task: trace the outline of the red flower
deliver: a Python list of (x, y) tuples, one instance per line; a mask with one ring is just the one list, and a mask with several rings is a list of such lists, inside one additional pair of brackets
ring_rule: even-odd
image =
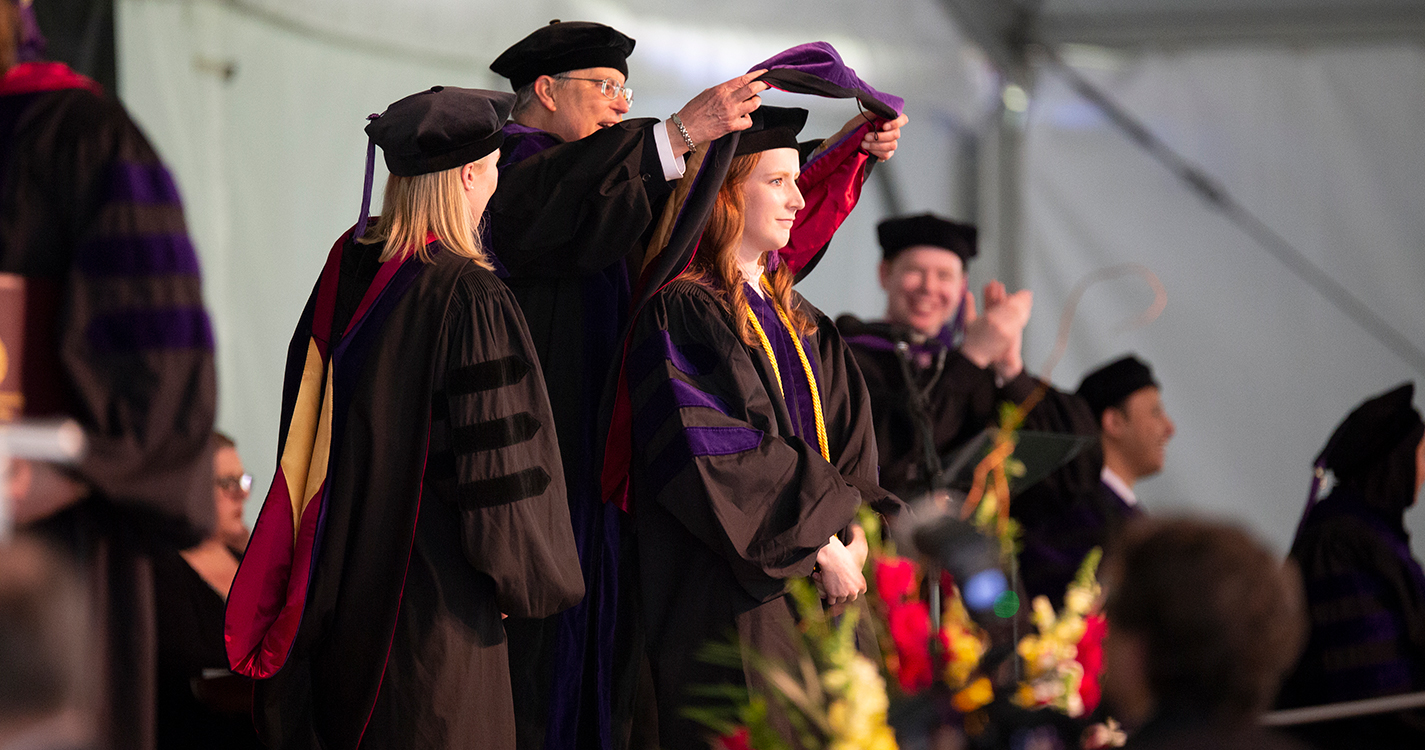
[(889, 631), (899, 656), (898, 680), (904, 692), (913, 694), (928, 687), (934, 681), (929, 650), (930, 624), (928, 606), (921, 602), (911, 602), (889, 610)]
[(717, 750), (753, 750), (751, 743), (749, 730), (745, 727), (738, 727), (732, 734), (726, 735), (718, 738), (715, 743)]
[(878, 594), (890, 610), (894, 610), (910, 599), (916, 598), (918, 593), (917, 578), (918, 571), (914, 562), (906, 558), (885, 558), (874, 561), (874, 575)]
[(1101, 698), (1100, 678), (1103, 664), (1103, 652), (1102, 643), (1108, 628), (1106, 618), (1101, 614), (1090, 614), (1085, 617), (1086, 631), (1077, 646), (1077, 660), (1083, 668), (1083, 676), (1079, 692), (1086, 712), (1092, 712), (1097, 706)]

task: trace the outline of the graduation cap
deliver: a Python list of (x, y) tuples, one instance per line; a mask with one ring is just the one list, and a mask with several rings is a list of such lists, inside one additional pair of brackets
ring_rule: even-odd
[(1423, 422), (1420, 414), (1412, 405), (1414, 386), (1412, 382), (1406, 382), (1387, 392), (1367, 400), (1354, 409), (1335, 430), (1316, 460), (1317, 465), (1329, 470), (1342, 479), (1357, 475), (1371, 468), (1401, 444), (1413, 437), (1418, 442)]
[(1120, 405), (1131, 394), (1145, 387), (1160, 387), (1154, 378), (1151, 367), (1132, 354), (1111, 362), (1084, 376), (1076, 394), (1087, 402), (1098, 419), (1107, 408)]
[(931, 246), (945, 249), (958, 255), (964, 263), (977, 256), (977, 227), (956, 222), (928, 213), (912, 216), (896, 217), (884, 220), (877, 227), (877, 233), (885, 261), (890, 261), (905, 249), (917, 246)]
[(806, 123), (809, 111), (799, 108), (761, 106), (751, 113), (752, 125), (742, 132), (734, 156), (741, 156), (779, 148), (798, 149), (797, 136)]
[(382, 114), (369, 116), (365, 131), (369, 138), (361, 214), (353, 238), (361, 237), (367, 224), (374, 168), (374, 149), (379, 145), (382, 149), (386, 165), (392, 175), (407, 177), (449, 170), (476, 161), (497, 150), (503, 142), (502, 128), (510, 113), (515, 97), (510, 93), (454, 87), (435, 86), (430, 89), (405, 97), (390, 105)]
[(504, 51), (489, 67), (493, 72), (510, 80), (513, 88), (518, 90), (532, 83), (541, 75), (554, 76), (568, 71), (599, 67), (614, 68), (627, 77), (627, 58), (635, 47), (635, 40), (609, 26), (592, 22), (562, 22), (555, 18), (549, 25), (538, 29)]
[(436, 86), (404, 98), (392, 104), (378, 117), (364, 128), (372, 142), (381, 147), (389, 172), (399, 176), (413, 176), (447, 170), (473, 162), (498, 149), (503, 141), (502, 127), (508, 118), (514, 99), (513, 94), (474, 89)]
[[(1016, 434), (1016, 445), (1011, 457), (1019, 461), (1025, 470), (1022, 476), (1008, 476), (1011, 495), (1016, 495), (1040, 481), (1073, 459), (1084, 449), (1096, 442), (1097, 436), (1027, 430), (1018, 430)], [(993, 448), (1000, 429), (989, 427), (941, 462), (947, 467), (944, 475), (948, 480), (948, 488), (967, 491), (972, 487), (975, 468)]]

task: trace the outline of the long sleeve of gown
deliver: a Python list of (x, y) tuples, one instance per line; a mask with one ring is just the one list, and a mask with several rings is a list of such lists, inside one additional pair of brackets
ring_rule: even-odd
[[(725, 321), (725, 313), (705, 289), (681, 280), (660, 294), (643, 312), (633, 335), (627, 367), (632, 409), (636, 469), (634, 514), (640, 503), (657, 503), (703, 544), (728, 563), (741, 586), (754, 598), (764, 601), (781, 593), (784, 578), (811, 574), (817, 550), (850, 523), (863, 495), (838, 468), (821, 457), (817, 445), (785, 431), (776, 415), (781, 396), (768, 394), (762, 372), (766, 365), (755, 363), (751, 353)], [(865, 417), (862, 404), (836, 404), (827, 418), (843, 436), (855, 421), (857, 444), (871, 445), (873, 440), (858, 423)], [(846, 451), (840, 458), (847, 471), (861, 477), (874, 470), (874, 449), (868, 457)]]
[(664, 175), (651, 132), (658, 120), (645, 118), (623, 122), (574, 142), (560, 144), (502, 168), (499, 187), (491, 200), (489, 210), (492, 244), (503, 265), (514, 275), (559, 276), (592, 274), (627, 256), (636, 247), (653, 220), (656, 203), (672, 191)]
[(583, 595), (584, 585), (573, 537), (556, 434), (544, 380), (523, 319), (511, 294), (490, 274), (464, 276), (447, 315), (445, 390), (435, 398), (448, 407), (450, 448), (454, 463), (462, 542), (468, 562), (494, 580), (499, 609), (507, 614), (525, 617), (546, 617), (576, 604)]
[(213, 521), (209, 440), (217, 407), (212, 331), (202, 298), (198, 258), (188, 236), (176, 184), (154, 150), (117, 102), (80, 89), (46, 95), (33, 105), (35, 125), (14, 157), (14, 215), (7, 219), (12, 249), (19, 249), (19, 271), (31, 279), (35, 305), (45, 308), (50, 289), (57, 291), (53, 310), (30, 308), (30, 329), (54, 343), (25, 362), (28, 378), (42, 395), (31, 413), (60, 411), (74, 416), (85, 429), (88, 446), (78, 471), (105, 499), (204, 531)]
[(1290, 680), (1282, 695), (1298, 705), (1360, 699), (1421, 690), (1425, 665), (1425, 606), (1420, 585), (1412, 576), (1407, 565), (1394, 553), (1385, 535), (1359, 519), (1345, 514), (1308, 526), (1290, 553), (1301, 569), (1312, 629), (1294, 680)]

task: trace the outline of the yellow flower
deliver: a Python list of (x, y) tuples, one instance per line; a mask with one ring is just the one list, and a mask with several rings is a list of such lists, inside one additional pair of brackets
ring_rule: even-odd
[(952, 706), (962, 713), (968, 713), (990, 703), (993, 699), (993, 688), (991, 683), (987, 678), (982, 676), (965, 688), (957, 692), (952, 699)]

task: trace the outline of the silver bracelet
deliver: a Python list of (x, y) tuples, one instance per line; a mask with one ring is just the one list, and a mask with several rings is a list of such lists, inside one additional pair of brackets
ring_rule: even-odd
[(671, 115), (671, 120), (677, 129), (686, 145), (690, 156), (696, 152), (696, 147), (694, 142), (685, 127), (678, 114), (676, 112)]

